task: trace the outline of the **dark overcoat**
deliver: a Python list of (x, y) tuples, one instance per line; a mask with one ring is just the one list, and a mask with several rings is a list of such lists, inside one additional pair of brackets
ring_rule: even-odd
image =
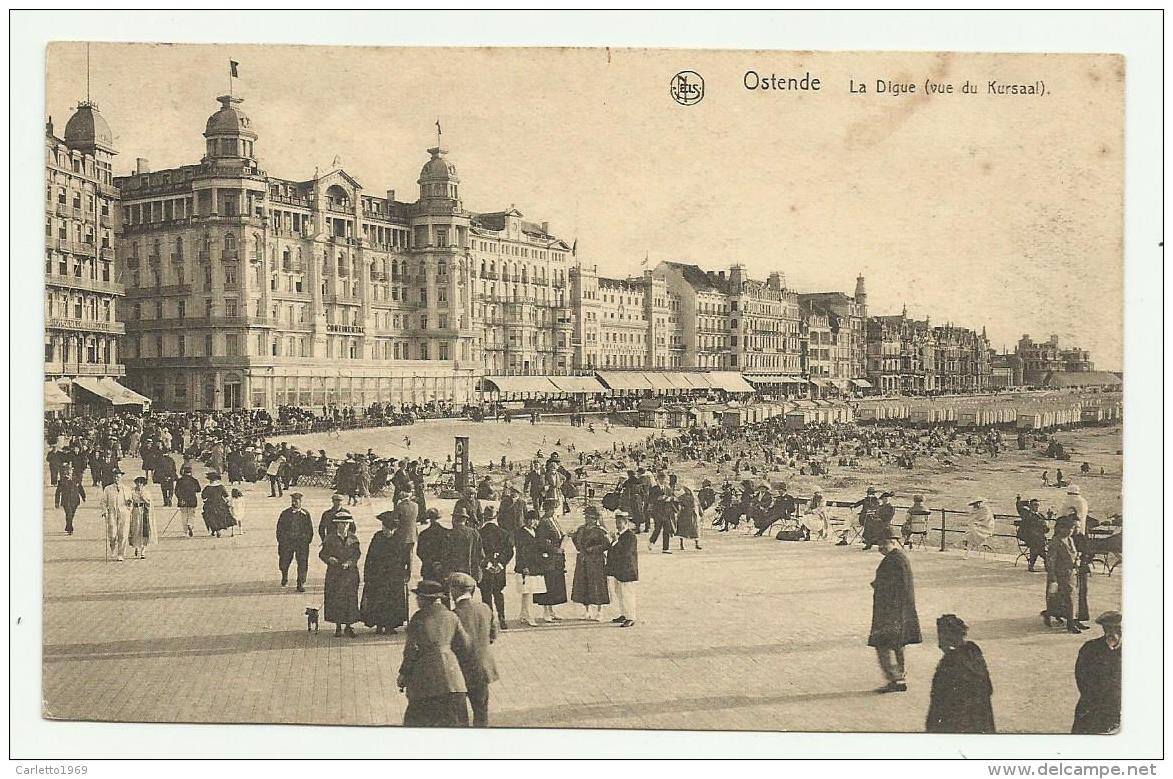
[(961, 646), (948, 650), (941, 658), (932, 681), (929, 710), (926, 719), (926, 731), (945, 733), (996, 733), (991, 700), (993, 689), (985, 660), (979, 647), (971, 642), (964, 642)]
[(610, 603), (606, 579), (606, 554), (610, 547), (610, 540), (605, 530), (597, 525), (583, 525), (571, 536), (577, 552), (571, 597), (574, 602), (586, 605), (601, 605)]
[(1080, 697), (1076, 707), (1072, 730), (1072, 734), (1103, 734), (1115, 732), (1120, 727), (1121, 711), (1121, 649), (1112, 650), (1104, 637), (1085, 642), (1078, 654), (1075, 669), (1076, 682)]
[[(323, 621), (338, 624), (352, 624), (360, 620), (358, 597), (360, 578), (357, 563), (361, 555), (359, 544), (333, 534), (327, 536), (319, 552), (319, 558), (327, 564), (324, 590)], [(335, 558), (337, 562), (333, 563), (329, 562), (329, 558)], [(351, 563), (348, 567), (342, 567), (345, 562)]]
[(922, 639), (915, 601), (913, 577), (908, 558), (898, 547), (885, 554), (877, 568), (874, 582), (872, 623), (868, 641), (868, 646), (890, 648), (920, 643)]
[(360, 606), (360, 614), (363, 622), (369, 626), (398, 627), (408, 621), (408, 602), (407, 585), (410, 575), (410, 557), (412, 545), (403, 543), (404, 536), (397, 531), (391, 533), (381, 530), (374, 533), (369, 544), (364, 562), (363, 579), (365, 583)]
[(629, 528), (617, 537), (607, 553), (606, 574), (614, 578), (618, 581), (628, 583), (638, 581), (638, 542), (634, 532)]

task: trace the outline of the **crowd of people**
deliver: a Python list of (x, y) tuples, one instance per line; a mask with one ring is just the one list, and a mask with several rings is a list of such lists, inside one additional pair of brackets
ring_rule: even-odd
[[(870, 487), (860, 500), (838, 504), (859, 511), (852, 522), (836, 527), (821, 489), (806, 497), (793, 494), (786, 480), (768, 481), (767, 473), (822, 475), (864, 457), (912, 468), (918, 457), (943, 457), (979, 451), (996, 458), (1003, 443), (997, 431), (978, 435), (942, 428), (916, 431), (895, 426), (815, 425), (792, 431), (778, 418), (744, 428), (693, 428), (673, 437), (651, 434), (640, 442), (587, 453), (556, 443), (552, 453), (536, 452), (524, 474), (502, 458), (499, 482), (469, 473), (449, 518), (428, 503), (427, 477), (452, 465), (354, 452), (340, 462), (272, 440), (272, 431), (297, 420), (281, 409), (275, 418), (264, 412), (122, 416), (55, 421), (47, 431), (49, 471), (69, 535), (78, 507), (86, 500), (84, 470), (100, 488), (110, 559), (144, 558), (159, 538), (160, 515), (147, 485), (159, 484), (163, 508), (174, 505), (185, 535), (193, 536), (198, 511), (210, 536), (244, 531), (244, 482), (268, 481), (273, 500), (289, 495), (275, 525), (281, 588), (296, 564), (294, 586), (304, 593), (314, 540), (326, 571), (322, 615), (339, 638), (356, 637), (360, 622), (378, 635), (406, 634), (398, 685), (408, 695), (407, 725), (488, 725), (488, 687), (498, 676), (490, 645), (509, 627), (506, 604), (515, 598), (517, 626), (537, 627), (566, 619), (560, 608), (573, 601), (585, 620), (602, 622), (607, 608), (620, 628), (636, 626), (639, 535), (662, 554), (701, 549), (702, 527), (763, 534), (776, 528), (778, 540), (855, 542), (884, 554), (873, 583), (873, 619), (869, 638), (886, 681), (878, 692), (905, 692), (904, 646), (922, 642), (908, 555), (917, 535), (929, 532), (924, 499), (917, 495), (899, 522), (893, 492)], [(1087, 531), (1093, 522), (1077, 485), (1066, 484), (1068, 496), (1057, 517), (1040, 514), (1038, 501), (1017, 499), (1018, 537), (1028, 554), (1028, 572), (1042, 559), (1047, 571), (1045, 622), (1075, 633), (1089, 629)], [(935, 674), (926, 729), (947, 732), (994, 732), (991, 685), (983, 656), (958, 616), (947, 613), (936, 622), (942, 658)], [(1075, 732), (1108, 732), (1118, 724), (1120, 617), (1111, 611), (1097, 619), (1105, 634), (1081, 650), (1076, 674), (1081, 694)], [(586, 503), (581, 524), (569, 532), (562, 525), (589, 476), (615, 475), (600, 507), (612, 514), (614, 531), (609, 531), (597, 504)], [(994, 515), (986, 497), (972, 500), (963, 543), (967, 553), (981, 548), (994, 533)], [(377, 515), (380, 527), (364, 545), (351, 509), (389, 492), (392, 508)], [(299, 483), (325, 478), (335, 491), (316, 528)], [(705, 478), (695, 488), (673, 472), (686, 463), (712, 467), (725, 481)], [(121, 464), (127, 458), (139, 458), (143, 474), (127, 485)], [(576, 561), (569, 576), (566, 540)], [(578, 461), (564, 465), (557, 448)]]

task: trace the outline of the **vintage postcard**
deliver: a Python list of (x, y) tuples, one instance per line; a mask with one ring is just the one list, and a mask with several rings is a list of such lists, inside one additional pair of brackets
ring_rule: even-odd
[(910, 53), (628, 48), (398, 48), (56, 41), (47, 48), (44, 179), (43, 718), (111, 722), (957, 734), (1116, 734), (1122, 724), (1123, 498), (1125, 58), (1115, 54)]

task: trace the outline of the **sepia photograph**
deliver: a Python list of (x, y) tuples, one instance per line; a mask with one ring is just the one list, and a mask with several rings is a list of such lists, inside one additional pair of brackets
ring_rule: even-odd
[(43, 53), (43, 438), (19, 445), (42, 473), (40, 536), (21, 539), (41, 554), (39, 699), (45, 723), (447, 727), (449, 744), (466, 728), (593, 731), (785, 733), (1098, 736), (1109, 744), (1136, 723), (1122, 716), (1124, 677), (1161, 679), (1159, 666), (1123, 650), (1124, 586), (1140, 571), (1125, 564), (1125, 513), (1143, 545), (1154, 542), (1151, 519), (1127, 511), (1125, 370), (1126, 96), (1132, 65), (1115, 49), (1061, 53), (639, 46), (389, 46), (51, 38)]

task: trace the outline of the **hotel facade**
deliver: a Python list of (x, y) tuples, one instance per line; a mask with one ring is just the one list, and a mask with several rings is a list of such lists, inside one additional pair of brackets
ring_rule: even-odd
[(394, 189), (372, 194), (340, 167), (302, 182), (273, 176), (260, 168), (255, 149), (260, 137), (235, 96), (222, 96), (204, 131), (206, 153), (198, 163), (154, 172), (140, 159), (134, 174), (116, 179), (121, 199), (117, 245), (127, 290), (123, 308), (127, 331), (124, 354), (128, 383), (153, 400), (157, 408), (180, 410), (252, 407), (392, 404), (475, 401), (479, 378), (489, 372), (566, 374), (571, 367), (573, 325), (568, 283), (569, 246), (513, 209), (480, 215), (462, 206), (459, 174), (441, 144), (430, 148), (418, 180), (418, 198), (410, 202), (396, 199)]

